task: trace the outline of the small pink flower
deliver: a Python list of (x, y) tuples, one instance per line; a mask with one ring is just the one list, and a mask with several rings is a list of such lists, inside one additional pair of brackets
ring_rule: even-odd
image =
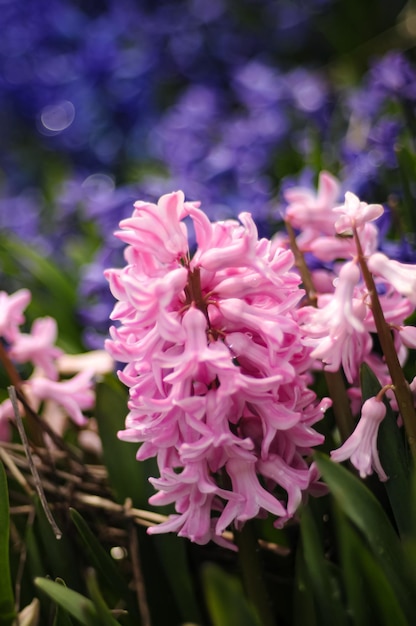
[(158, 262), (164, 263), (174, 261), (181, 257), (187, 250), (187, 235), (186, 226), (181, 221), (184, 215), (184, 195), (182, 191), (164, 195), (159, 200), (157, 205), (151, 203), (139, 201), (135, 203), (135, 210), (132, 217), (125, 219), (120, 222), (121, 231), (114, 234), (132, 245), (139, 243), (143, 249), (143, 253), (150, 255)]
[(285, 217), (294, 228), (309, 228), (323, 233), (332, 234), (333, 230), (334, 219), (331, 212), (339, 196), (340, 184), (332, 175), (325, 171), (322, 171), (319, 176), (318, 190), (316, 194), (308, 188), (295, 187), (285, 190), (285, 198), (289, 204), (287, 208)]
[(405, 346), (412, 349), (416, 349), (416, 326), (403, 326), (398, 329), (401, 340)]
[(378, 252), (371, 255), (367, 262), (369, 268), (372, 273), (383, 278), (389, 283), (401, 294), (410, 300), (416, 306), (416, 265), (404, 264), (394, 260), (390, 260), (388, 257)]
[(57, 334), (57, 325), (56, 320), (50, 317), (36, 319), (33, 323), (30, 333), (18, 333), (9, 352), (10, 357), (20, 363), (30, 361), (43, 372), (45, 376), (52, 380), (56, 380), (58, 376), (56, 363), (56, 359), (63, 354), (63, 351), (55, 345)]
[(43, 377), (33, 376), (24, 384), (29, 390), (30, 395), (39, 401), (46, 400), (52, 400), (60, 407), (66, 411), (66, 413), (76, 424), (81, 426), (87, 423), (87, 418), (82, 414), (82, 410), (90, 409), (94, 404), (95, 396), (92, 386), (92, 373), (88, 371), (83, 371), (74, 376), (70, 379), (62, 381), (52, 381)]
[(21, 289), (10, 295), (3, 291), (0, 291), (0, 336), (3, 337), (10, 342), (14, 341), (19, 331), (18, 327), (25, 321), (23, 311), (27, 306), (30, 301), (31, 297), (30, 291), (26, 289)]
[(336, 450), (331, 452), (331, 458), (335, 461), (340, 462), (349, 459), (354, 466), (359, 471), (361, 478), (365, 478), (375, 470), (381, 481), (386, 481), (388, 478), (381, 465), (377, 448), (377, 439), (379, 427), (386, 414), (386, 407), (383, 402), (375, 397), (372, 397), (365, 401), (362, 407), (360, 421), (352, 434), (344, 443), (341, 447)]
[(322, 361), (326, 369), (330, 371), (337, 371), (342, 364), (348, 381), (352, 382), (356, 375), (359, 364), (368, 350), (369, 343), (371, 339), (364, 325), (366, 309), (361, 300), (354, 297), (356, 287), (360, 278), (360, 272), (358, 266), (351, 261), (342, 266), (336, 283), (335, 292), (327, 298), (318, 299), (319, 305), (323, 300), (328, 303), (316, 309), (309, 307), (299, 312), (299, 318), (305, 320), (304, 332), (311, 337), (311, 343), (314, 347), (311, 356)]
[(338, 234), (351, 231), (354, 229), (362, 227), (365, 223), (373, 221), (382, 215), (384, 211), (383, 205), (375, 204), (368, 204), (364, 202), (361, 202), (357, 196), (351, 192), (346, 192), (344, 204), (333, 209), (334, 213), (339, 213), (342, 215), (335, 221), (335, 229)]

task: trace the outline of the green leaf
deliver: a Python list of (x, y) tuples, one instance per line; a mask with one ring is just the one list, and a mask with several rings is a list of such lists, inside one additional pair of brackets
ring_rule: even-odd
[(293, 611), (293, 620), (294, 626), (318, 626), (319, 623), (317, 618), (313, 592), (310, 583), (302, 544), (300, 541), (296, 555), (296, 566), (295, 589)]
[(355, 555), (358, 561), (358, 569), (363, 571), (365, 578), (365, 587), (367, 591), (367, 596), (364, 601), (371, 604), (372, 608), (372, 613), (370, 623), (375, 623), (380, 626), (410, 626), (415, 621), (406, 619), (403, 608), (399, 599), (382, 569), (378, 565), (377, 561), (368, 549), (361, 544)]
[(86, 578), (88, 591), (94, 605), (97, 615), (98, 615), (99, 625), (104, 626), (119, 626), (118, 622), (113, 617), (108, 607), (103, 599), (98, 586), (94, 570), (90, 569), (87, 573)]
[(225, 573), (217, 566), (211, 563), (204, 566), (202, 573), (206, 600), (213, 626), (261, 626), (258, 621), (252, 609), (245, 598), (240, 580)]
[(34, 525), (35, 537), (38, 542), (39, 549), (43, 563), (46, 569), (47, 575), (54, 579), (61, 578), (72, 588), (82, 590), (82, 581), (79, 576), (80, 568), (80, 557), (77, 553), (77, 547), (75, 543), (68, 533), (64, 533), (60, 540), (56, 538), (48, 521), (41, 505), (40, 500), (35, 498), (36, 516)]
[(356, 552), (365, 547), (361, 538), (353, 530), (351, 525), (344, 514), (335, 503), (334, 505), (335, 515), (335, 525), (341, 569), (346, 595), (348, 611), (352, 615), (354, 626), (367, 626), (371, 621), (371, 608), (367, 601), (366, 591), (364, 587), (362, 572), (358, 571)]
[(376, 623), (381, 626), (409, 626), (398, 599), (391, 586), (386, 576), (374, 557), (369, 550), (363, 539), (346, 519), (344, 514), (336, 506), (336, 524), (342, 569), (346, 592), (348, 613), (352, 616), (354, 626), (366, 626), (371, 623)]
[(381, 567), (399, 600), (407, 618), (412, 623), (416, 623), (416, 608), (413, 601), (413, 596), (416, 590), (410, 582), (406, 572), (406, 562), (400, 541), (387, 516), (380, 504), (368, 488), (357, 478), (342, 466), (332, 462), (329, 458), (317, 452), (315, 457), (318, 468), (340, 508), (364, 537), (373, 555)]
[(10, 626), (15, 618), (15, 611), (13, 590), (10, 571), (9, 552), (9, 528), (10, 524), (9, 513), (9, 503), (7, 479), (3, 464), (0, 461), (0, 569), (1, 573), (0, 578), (0, 626)]
[[(380, 426), (377, 443), (381, 464), (389, 479), (383, 484), (387, 493), (400, 534), (410, 534), (412, 521), (411, 508), (411, 465), (408, 450), (404, 443), (402, 430), (397, 425), (397, 420), (388, 401), (384, 397), (384, 403), (386, 407), (386, 415)], [(366, 364), (362, 364), (360, 374), (363, 400), (376, 396), (380, 390), (381, 386), (376, 376)]]
[(91, 626), (91, 619), (85, 615), (91, 616), (98, 620), (98, 614), (92, 601), (79, 593), (68, 588), (57, 582), (43, 578), (36, 578), (34, 582), (36, 586), (52, 599), (52, 600), (84, 626)]
[(57, 606), (55, 615), (53, 623), (53, 626), (73, 626), (73, 622), (67, 612), (63, 609), (61, 607)]
[[(99, 572), (110, 588), (116, 592), (116, 594), (126, 602), (129, 608), (129, 612), (136, 613), (135, 600), (134, 595), (128, 587), (127, 583), (111, 556), (105, 550), (81, 515), (74, 509), (70, 509), (70, 516), (77, 529), (80, 538), (92, 566)], [(138, 614), (135, 618), (139, 619)]]
[(306, 506), (302, 511), (301, 516), (301, 533), (304, 557), (309, 583), (313, 591), (316, 602), (318, 618), (318, 623), (324, 626), (333, 626), (334, 623), (340, 626), (347, 623), (343, 607), (340, 601), (340, 594), (337, 582), (332, 575), (329, 561), (325, 558), (322, 546), (323, 542), (316, 526), (310, 507)]
[(96, 396), (96, 408), (95, 412), (102, 444), (104, 461), (108, 472), (110, 482), (117, 500), (120, 504), (124, 504), (127, 498), (131, 498), (135, 507), (142, 508), (146, 505), (152, 490), (148, 482), (148, 476), (145, 470), (146, 464), (137, 462), (136, 455), (139, 444), (121, 441), (117, 436), (118, 431), (124, 429), (125, 418), (128, 411), (127, 404), (128, 396), (126, 390), (114, 376), (108, 375), (103, 382), (97, 385)]
[[(56, 611), (54, 619), (53, 626), (73, 626), (73, 622), (68, 614), (66, 610), (57, 605), (56, 606)], [(57, 578), (55, 582), (59, 584), (66, 588), (65, 582), (61, 579)]]

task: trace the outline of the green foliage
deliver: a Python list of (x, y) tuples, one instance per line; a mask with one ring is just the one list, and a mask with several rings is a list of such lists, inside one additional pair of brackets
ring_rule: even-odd
[(9, 553), (9, 533), (10, 529), (9, 516), (9, 505), (7, 481), (6, 474), (3, 465), (0, 460), (0, 569), (1, 573), (0, 578), (0, 626), (10, 626), (15, 618), (14, 596), (10, 572)]
[[(134, 595), (128, 586), (126, 579), (121, 573), (114, 560), (104, 548), (81, 515), (75, 509), (71, 509), (70, 514), (72, 520), (78, 531), (81, 543), (88, 558), (88, 562), (92, 565), (99, 574), (109, 590), (116, 594), (119, 599), (122, 599), (126, 606), (130, 615), (138, 621), (139, 618), (135, 601)], [(98, 584), (90, 575), (88, 586), (98, 595)]]
[(35, 583), (39, 589), (49, 596), (54, 602), (84, 626), (117, 626), (118, 622), (112, 617), (101, 597), (96, 586), (90, 576), (90, 587), (94, 597), (94, 601), (89, 599), (59, 583), (46, 579), (36, 578)]
[[(378, 614), (380, 606), (375, 592), (379, 586), (389, 590), (391, 611), (397, 614), (398, 623), (414, 624), (416, 619), (416, 610), (413, 599), (416, 589), (414, 582), (409, 575), (407, 560), (403, 546), (395, 530), (381, 505), (370, 490), (357, 478), (344, 468), (332, 462), (322, 455), (316, 454), (316, 461), (324, 479), (328, 485), (339, 509), (352, 527), (352, 531), (346, 530), (342, 519), (339, 534), (343, 548), (341, 552), (347, 560), (346, 565), (347, 586), (354, 601), (357, 615), (362, 622), (361, 611), (357, 609), (359, 605), (357, 589), (351, 582), (348, 572), (351, 568), (351, 563), (345, 555), (350, 553), (353, 546), (355, 555), (366, 584), (374, 596), (372, 608), (373, 614)], [(365, 601), (371, 602), (371, 594)], [(347, 542), (352, 546), (346, 548)]]
[(302, 512), (301, 521), (301, 526), (302, 548), (306, 574), (306, 584), (312, 589), (315, 602), (317, 621), (323, 626), (330, 626), (335, 623), (340, 626), (343, 626), (347, 624), (343, 606), (340, 600), (340, 591), (338, 582), (333, 574), (329, 561), (325, 558), (322, 537), (320, 537), (317, 525), (315, 521), (310, 507), (305, 507)]
[(248, 603), (244, 598), (241, 582), (236, 578), (224, 573), (219, 567), (212, 563), (208, 563), (204, 568), (202, 572), (206, 599), (213, 626), (261, 626), (256, 618), (254, 613)]

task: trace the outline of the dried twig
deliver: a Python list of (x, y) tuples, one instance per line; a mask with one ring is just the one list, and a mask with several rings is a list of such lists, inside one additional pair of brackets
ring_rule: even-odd
[(130, 498), (126, 500), (124, 508), (127, 518), (129, 518), (128, 529), (129, 548), (132, 566), (134, 586), (136, 594), (141, 618), (142, 626), (151, 626), (151, 619), (147, 599), (146, 592), (141, 565), (139, 545), (137, 534), (137, 530), (131, 522), (130, 513), (132, 509), (132, 502)]
[(43, 509), (50, 525), (55, 535), (56, 539), (60, 539), (62, 537), (62, 533), (55, 521), (50, 510), (44, 493), (39, 474), (33, 460), (28, 440), (19, 411), (17, 399), (16, 391), (14, 386), (9, 386), (7, 389), (13, 408), (15, 418), (18, 429), (27, 457), (32, 475), (35, 482), (35, 487), (39, 497)]
[(0, 457), (3, 462), (9, 470), (11, 474), (15, 479), (19, 485), (23, 488), (27, 495), (32, 496), (33, 492), (27, 480), (15, 463), (11, 455), (7, 453), (5, 449), (0, 445)]

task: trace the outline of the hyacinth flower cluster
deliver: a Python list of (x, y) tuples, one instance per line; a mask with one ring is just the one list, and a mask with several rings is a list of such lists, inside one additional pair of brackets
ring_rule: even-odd
[[(378, 250), (379, 242), (377, 222), (384, 210), (382, 205), (362, 202), (351, 192), (346, 192), (344, 204), (338, 205), (340, 186), (337, 180), (326, 172), (321, 172), (317, 194), (305, 188), (293, 188), (286, 191), (287, 208), (285, 218), (293, 233), (297, 233), (295, 244), (309, 266), (309, 295), (316, 300), (316, 306), (308, 305), (298, 310), (298, 318), (316, 361), (315, 368), (331, 372), (342, 372), (345, 377), (353, 415), (362, 415), (352, 435), (330, 456), (337, 461), (350, 459), (363, 478), (375, 470), (382, 481), (388, 479), (381, 465), (377, 448), (377, 437), (380, 424), (386, 413), (383, 396), (387, 396), (406, 427), (410, 445), (413, 439), (415, 420), (411, 390), (415, 385), (415, 380), (408, 386), (402, 371), (410, 349), (416, 349), (416, 327), (406, 324), (406, 319), (413, 313), (416, 303), (416, 266), (392, 260)], [(383, 388), (379, 394), (362, 402), (360, 386), (360, 366), (365, 362), (376, 375)], [(380, 346), (374, 341), (377, 335)]]
[[(293, 253), (259, 237), (255, 225), (249, 213), (241, 213), (238, 220), (211, 222), (195, 202), (185, 202), (182, 191), (161, 196), (157, 204), (136, 201), (132, 217), (122, 220), (116, 236), (126, 243), (124, 268), (105, 271), (111, 290), (117, 301), (112, 314), (113, 326), (105, 347), (115, 360), (126, 364), (118, 376), (129, 388), (129, 410), (124, 430), (119, 433), (120, 439), (141, 443), (136, 456), (140, 460), (156, 457), (160, 476), (149, 479), (157, 492), (149, 499), (152, 505), (174, 504), (176, 512), (160, 525), (149, 529), (150, 533), (174, 532), (200, 544), (213, 540), (224, 544), (223, 532), (229, 528), (240, 529), (246, 521), (270, 513), (278, 527), (294, 515), (306, 491), (316, 484), (317, 476), (306, 460), (314, 447), (322, 443), (324, 437), (313, 428), (331, 402), (325, 398), (319, 402), (308, 386), (313, 359), (295, 312), (303, 295), (299, 277), (293, 270)], [(192, 255), (189, 248), (188, 232), (196, 238), (196, 249)]]
[[(82, 364), (86, 356), (75, 364), (76, 374), (71, 377), (62, 378), (62, 370), (73, 370), (74, 366), (69, 355), (65, 355), (62, 349), (56, 346), (57, 332), (57, 321), (51, 317), (38, 318), (34, 320), (29, 332), (22, 332), (21, 327), (25, 322), (24, 311), (32, 298), (28, 289), (21, 289), (10, 295), (3, 291), (0, 292), (0, 359), (11, 384), (15, 386), (26, 400), (31, 409), (37, 411), (42, 404), (44, 418), (57, 433), (61, 432), (68, 416), (76, 426), (86, 426), (88, 419), (83, 412), (92, 408), (95, 402), (94, 379), (96, 368), (95, 361), (90, 359), (85, 368)], [(10, 423), (15, 417), (14, 408), (9, 397), (0, 402), (0, 440), (7, 441), (11, 437)], [(21, 372), (30, 374), (23, 378)], [(22, 415), (26, 410), (22, 406)]]

